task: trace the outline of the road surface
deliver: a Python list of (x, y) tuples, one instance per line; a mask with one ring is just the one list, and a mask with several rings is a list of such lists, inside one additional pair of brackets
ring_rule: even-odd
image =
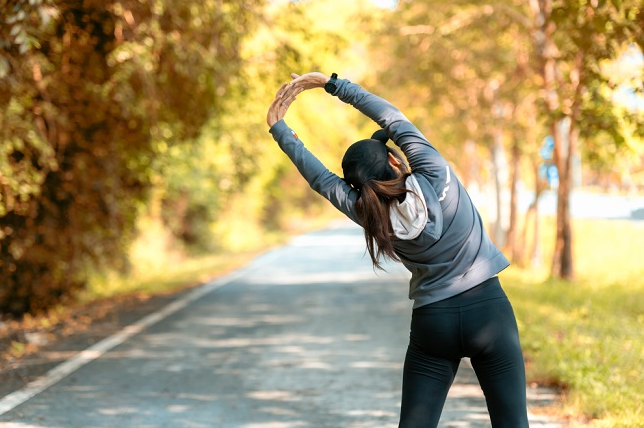
[[(39, 381), (0, 400), (0, 428), (155, 428), (159, 427), (284, 428), (397, 428), (402, 364), (407, 343), (411, 304), (406, 298), (408, 273), (398, 265), (389, 265), (389, 272), (375, 274), (365, 253), (361, 229), (341, 222), (333, 228), (300, 236), (285, 246), (262, 255), (245, 268), (198, 289), (179, 302), (112, 336)], [(443, 413), (441, 427), (479, 428), (490, 427), (483, 397), (471, 369), (464, 360)], [(531, 410), (556, 397), (544, 390), (529, 390)], [(558, 427), (562, 425), (531, 414), (533, 428)]]

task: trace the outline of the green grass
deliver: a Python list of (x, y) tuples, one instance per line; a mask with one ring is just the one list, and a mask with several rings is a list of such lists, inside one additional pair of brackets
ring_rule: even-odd
[[(293, 231), (275, 232), (266, 232), (251, 222), (243, 224), (242, 220), (230, 222), (229, 227), (236, 237), (234, 246), (229, 245), (211, 254), (196, 256), (190, 255), (163, 225), (160, 219), (148, 216), (139, 220), (140, 234), (130, 249), (129, 258), (132, 268), (126, 275), (110, 271), (91, 274), (87, 287), (79, 293), (78, 300), (82, 303), (90, 302), (106, 298), (131, 294), (151, 295), (176, 291), (187, 286), (199, 284), (244, 265), (260, 253), (287, 240), (290, 235), (316, 226), (317, 224), (303, 224)], [(244, 225), (247, 230), (241, 231)]]
[[(575, 243), (576, 279), (571, 282), (548, 279), (547, 273), (512, 267), (503, 273), (503, 280), (516, 312), (527, 362), (529, 380), (564, 387), (564, 398), (560, 412), (585, 417), (583, 423), (598, 427), (644, 427), (644, 295), (644, 223), (602, 220), (576, 221), (573, 227)], [(547, 220), (545, 230), (552, 231), (552, 220)], [(552, 236), (544, 237), (544, 244), (551, 244)], [(552, 249), (545, 248), (547, 262)]]
[(82, 303), (110, 297), (131, 294), (153, 295), (177, 291), (185, 287), (200, 284), (243, 265), (256, 256), (259, 252), (246, 251), (235, 253), (227, 253), (203, 256), (177, 261), (162, 268), (158, 267), (126, 276), (120, 275), (115, 273), (99, 274), (94, 275), (87, 288), (80, 293), (78, 297)]

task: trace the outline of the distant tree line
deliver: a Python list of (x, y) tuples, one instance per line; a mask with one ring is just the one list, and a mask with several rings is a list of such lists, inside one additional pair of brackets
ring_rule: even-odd
[[(640, 52), (644, 42), (644, 12), (639, 1), (500, 0), (487, 4), (470, 1), (400, 1), (396, 9), (377, 9), (371, 1), (312, 0), (307, 2), (252, 0), (148, 0), (7, 0), (0, 5), (0, 313), (16, 315), (38, 312), (73, 299), (95, 272), (110, 270), (129, 272), (128, 248), (141, 231), (136, 227), (144, 216), (156, 216), (186, 252), (228, 251), (262, 239), (262, 233), (288, 228), (294, 217), (319, 213), (321, 203), (268, 136), (264, 116), (277, 87), (293, 72), (320, 70), (356, 80), (398, 104), (457, 165), (464, 181), (493, 183), (499, 195), (504, 185), (499, 159), (510, 153), (510, 228), (493, 227), (494, 236), (518, 261), (524, 257), (525, 241), (518, 229), (516, 193), (519, 179), (532, 176), (537, 196), (546, 186), (537, 176), (542, 140), (549, 135), (555, 139), (553, 158), (560, 175), (557, 242), (552, 268), (554, 276), (573, 276), (569, 206), (571, 156), (576, 153), (601, 166), (644, 151), (634, 138), (644, 135), (642, 113), (615, 105), (611, 93), (625, 82), (641, 92), (642, 73), (615, 72), (614, 61), (630, 49)], [(373, 124), (350, 110), (335, 108), (335, 100), (322, 93), (303, 96), (289, 111), (288, 122), (323, 161), (336, 171), (346, 144), (373, 132)]]
[[(379, 59), (381, 84), (396, 91), (400, 104), (406, 105), (447, 149), (455, 148), (465, 180), (473, 178), (472, 170), (481, 171), (478, 153), (490, 159), (492, 177), (497, 189), (497, 212), (502, 211), (500, 154), (509, 153), (511, 167), (508, 181), (511, 192), (509, 228), (502, 227), (500, 216), (492, 229), (497, 243), (505, 246), (514, 260), (520, 262), (524, 257), (526, 239), (521, 237), (517, 228), (517, 182), (533, 174), (534, 192), (537, 197), (546, 186), (539, 175), (540, 151), (547, 136), (555, 142), (550, 160), (558, 172), (556, 238), (551, 268), (553, 276), (570, 279), (574, 276), (570, 206), (574, 157), (582, 157), (588, 162), (605, 168), (625, 158), (633, 160), (632, 166), (638, 166), (644, 152), (644, 112), (615, 102), (615, 89), (626, 89), (642, 97), (644, 67), (620, 67), (618, 58), (641, 55), (644, 47), (644, 8), (639, 0), (612, 1), (598, 0), (501, 0), (484, 3), (473, 1), (427, 1), (399, 2), (397, 10), (383, 24), (373, 49)], [(458, 153), (470, 153), (469, 162)]]
[(223, 101), (231, 80), (241, 67), (239, 48), (246, 29), (254, 27), (260, 1), (227, 2), (169, 1), (16, 0), (4, 3), (0, 12), (0, 207), (0, 311), (15, 314), (36, 311), (62, 301), (85, 283), (87, 268), (105, 266), (125, 269), (124, 246), (132, 239), (138, 204), (145, 200), (151, 187), (151, 168), (159, 154), (159, 145), (194, 138), (207, 120), (223, 113)]
[(16, 316), (43, 311), (55, 305), (70, 302), (95, 273), (107, 270), (127, 273), (131, 268), (127, 250), (139, 233), (138, 220), (143, 216), (158, 216), (179, 246), (189, 253), (231, 250), (261, 238), (265, 230), (285, 228), (290, 214), (318, 206), (271, 140), (265, 125), (265, 112), (276, 89), (295, 70), (321, 69), (323, 60), (337, 57), (345, 44), (343, 37), (312, 24), (311, 12), (296, 3), (259, 0), (174, 1), (170, 0), (10, 0), (0, 5), (0, 313)]

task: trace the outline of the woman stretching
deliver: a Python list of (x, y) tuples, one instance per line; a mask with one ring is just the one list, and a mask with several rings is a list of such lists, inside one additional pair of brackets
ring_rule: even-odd
[[(404, 363), (400, 428), (428, 428), (437, 426), (447, 395), (462, 357), (469, 357), (485, 396), (493, 428), (528, 428), (525, 370), (515, 317), (509, 301), (500, 285), (497, 274), (510, 263), (488, 237), (479, 213), (448, 163), (415, 126), (391, 103), (346, 80), (316, 72), (300, 76), (293, 74), (293, 80), (280, 88), (268, 112), (267, 119), (271, 134), (313, 189), (330, 201), (335, 207), (364, 229), (367, 249), (375, 267), (380, 267), (384, 258), (400, 261), (411, 273), (409, 297), (414, 301), (409, 345)], [(343, 179), (332, 173), (309, 151), (282, 119), (299, 92), (322, 87), (330, 94), (351, 105), (378, 124), (380, 128), (371, 138), (359, 141), (349, 147), (342, 160)], [(389, 138), (403, 152), (410, 169), (398, 151), (386, 145)]]

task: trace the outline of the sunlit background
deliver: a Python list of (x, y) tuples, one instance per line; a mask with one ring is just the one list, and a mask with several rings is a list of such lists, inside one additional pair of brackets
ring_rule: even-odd
[[(644, 13), (640, 0), (618, 2), (551, 0), (524, 2), (341, 0), (261, 1), (132, 0), (106, 1), (11, 0), (0, 5), (0, 332), (26, 318), (43, 320), (86, 302), (134, 292), (154, 294), (208, 279), (303, 231), (322, 227), (339, 216), (326, 202), (312, 192), (269, 135), (265, 113), (278, 87), (294, 72), (335, 72), (396, 104), (450, 162), (480, 210), (492, 237), (514, 264), (504, 275), (516, 304), (532, 380), (562, 386), (568, 391), (560, 412), (601, 427), (644, 427), (643, 391), (644, 325), (644, 115), (643, 78)], [(376, 125), (320, 89), (300, 95), (285, 120), (328, 168), (339, 174), (341, 157), (348, 144), (372, 134)], [(20, 356), (35, 347), (15, 341), (6, 353)]]

